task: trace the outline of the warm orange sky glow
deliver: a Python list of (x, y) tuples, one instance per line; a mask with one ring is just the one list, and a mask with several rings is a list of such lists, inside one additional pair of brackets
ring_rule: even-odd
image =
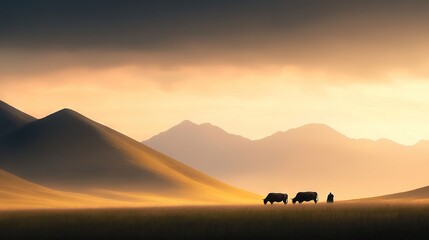
[[(416, 0), (412, 4), (394, 0), (388, 4), (372, 1), (347, 2), (343, 1), (291, 1), (263, 3), (249, 0), (245, 5), (235, 1), (199, 2), (191, 5), (176, 3), (162, 4), (157, 2), (121, 4), (114, 1), (105, 3), (99, 12), (99, 2), (95, 1), (42, 4), (30, 3), (23, 5), (11, 2), (5, 4), (0, 17), (0, 98), (5, 101), (39, 118), (65, 107), (75, 109), (138, 140), (144, 140), (186, 119), (200, 123), (211, 122), (231, 132), (255, 139), (283, 130), (315, 122), (325, 123), (353, 138), (389, 138), (402, 144), (412, 144), (429, 137), (427, 106), (429, 48), (426, 28), (428, 3)], [(18, 19), (17, 12), (27, 17)]]
[(27, 76), (17, 76), (1, 82), (0, 95), (3, 100), (39, 118), (65, 107), (72, 108), (102, 123), (120, 131), (138, 140), (144, 140), (186, 119), (200, 123), (210, 122), (223, 128), (230, 132), (256, 139), (308, 123), (317, 122), (325, 123), (353, 138), (388, 138), (403, 144), (413, 144), (420, 140), (429, 138), (429, 130), (425, 127), (429, 117), (429, 99), (425, 96), (429, 89), (429, 83), (424, 80), (403, 75), (394, 75), (386, 81), (374, 82), (332, 81), (331, 76), (318, 72), (305, 71), (296, 67), (268, 67), (250, 68), (218, 65), (216, 66), (194, 66), (167, 68), (125, 66), (113, 68), (87, 69), (78, 68)]
[[(117, 165), (106, 165), (106, 157), (119, 166), (138, 165), (130, 156), (147, 161), (147, 172), (135, 175), (140, 177), (151, 176), (155, 166), (171, 155), (171, 164), (162, 168), (168, 170), (187, 165), (227, 183), (256, 193), (310, 190), (316, 190), (324, 194), (333, 191), (342, 199), (374, 196), (413, 189), (427, 185), (427, 157), (429, 141), (429, 34), (427, 30), (429, 1), (418, 0), (402, 1), (287, 0), (281, 1), (238, 0), (196, 1), (85, 0), (7, 0), (0, 3), (0, 121), (4, 133), (0, 140), (0, 161), (3, 170), (40, 185), (56, 183), (63, 177), (57, 169), (69, 174), (68, 164), (77, 168), (69, 173), (79, 179), (85, 172), (92, 178), (92, 171), (110, 179)], [(24, 168), (21, 175), (13, 165), (28, 167), (24, 160), (46, 169), (46, 176), (58, 174), (60, 178), (41, 184), (34, 176), (44, 176), (40, 171)], [(160, 158), (150, 158), (147, 154), (155, 149)], [(39, 122), (26, 114), (42, 118), (57, 112)], [(91, 169), (78, 165), (78, 160), (85, 164), (93, 164)], [(118, 176), (118, 182), (128, 178), (126, 173)], [(68, 140), (60, 146), (54, 146), (60, 140)], [(52, 162), (58, 163), (59, 169), (51, 168)], [(109, 148), (119, 156), (107, 154)], [(99, 142), (94, 146), (88, 136)], [(72, 179), (70, 186), (80, 185)], [(136, 140), (130, 139), (113, 131), (117, 131)]]

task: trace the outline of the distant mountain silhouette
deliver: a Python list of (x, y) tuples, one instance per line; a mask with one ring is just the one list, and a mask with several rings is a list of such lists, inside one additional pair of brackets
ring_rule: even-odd
[[(246, 163), (252, 157), (249, 151), (254, 142), (241, 136), (230, 134), (220, 128), (207, 123), (198, 125), (187, 120), (143, 143), (154, 148), (163, 153), (171, 154), (182, 161), (187, 162), (197, 169), (200, 169), (206, 172), (220, 176), (240, 174)], [(250, 164), (246, 167), (252, 167)]]
[(35, 118), (23, 112), (22, 112), (15, 108), (2, 101), (0, 101), (0, 138), (24, 125), (36, 120)]
[(0, 141), (0, 168), (41, 185), (57, 189), (90, 193), (107, 190), (111, 191), (138, 192), (191, 199), (212, 202), (231, 202), (250, 201), (259, 197), (255, 195), (230, 186), (206, 175), (144, 145), (103, 125), (97, 123), (70, 109), (64, 109), (41, 119), (33, 121), (12, 132)]
[(198, 125), (189, 121), (185, 121), (174, 127), (147, 140), (145, 144), (169, 155), (187, 164), (225, 181), (252, 191), (262, 193), (274, 191), (294, 193), (303, 190), (318, 190), (321, 197), (333, 191), (337, 199), (347, 199), (368, 196), (373, 196), (406, 190), (416, 186), (426, 185), (429, 181), (429, 176), (424, 172), (429, 166), (429, 144), (422, 142), (414, 146), (404, 146), (386, 139), (381, 139), (376, 141), (365, 139), (352, 139), (347, 137), (324, 124), (309, 124), (283, 132), (278, 132), (265, 138), (253, 141), (240, 136), (230, 134), (217, 127), (207, 123)]

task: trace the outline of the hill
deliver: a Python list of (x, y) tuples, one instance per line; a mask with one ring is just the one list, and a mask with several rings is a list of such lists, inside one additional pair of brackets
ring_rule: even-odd
[(94, 206), (119, 206), (124, 203), (117, 202), (88, 195), (57, 191), (35, 184), (13, 175), (0, 169), (0, 209), (40, 208), (70, 208)]
[(429, 145), (422, 142), (414, 146), (404, 146), (386, 139), (381, 139), (376, 141), (365, 139), (352, 139), (323, 124), (309, 124), (283, 132), (278, 132), (265, 138), (257, 140), (252, 140), (228, 133), (217, 127), (210, 124), (197, 124), (186, 121), (145, 141), (144, 144), (167, 154), (189, 165), (199, 169), (213, 176), (245, 189), (262, 193), (278, 191), (293, 194), (298, 191), (309, 190), (318, 191), (321, 199), (326, 200), (326, 196), (329, 192), (333, 192), (337, 199), (351, 199), (366, 196), (373, 196), (406, 190), (418, 186), (426, 185), (429, 181), (429, 177), (424, 171), (429, 165)]
[(385, 195), (379, 197), (371, 198), (369, 199), (376, 200), (424, 200), (429, 201), (429, 186), (425, 186), (427, 187), (424, 187), (408, 191), (392, 194)]
[(191, 196), (187, 197), (179, 196), (164, 196), (154, 193), (147, 193), (115, 191), (110, 191), (106, 190), (97, 192), (93, 194), (60, 191), (45, 187), (28, 181), (0, 169), (0, 210), (32, 209), (51, 208), (116, 208), (131, 207), (154, 206), (167, 206), (207, 204), (208, 202)]
[(0, 138), (15, 130), (24, 125), (36, 120), (35, 118), (23, 112), (22, 112), (15, 108), (2, 101), (0, 101)]
[(83, 192), (89, 194), (99, 194), (110, 197), (121, 198), (126, 195), (133, 197), (146, 196), (157, 196), (161, 198), (182, 199), (192, 201), (203, 201), (209, 203), (228, 203), (252, 201), (259, 199), (257, 195), (232, 187), (146, 146), (105, 126), (101, 125), (70, 109), (64, 109), (41, 119), (33, 121), (12, 132), (0, 141), (0, 167), (11, 173), (47, 187), (66, 191)]

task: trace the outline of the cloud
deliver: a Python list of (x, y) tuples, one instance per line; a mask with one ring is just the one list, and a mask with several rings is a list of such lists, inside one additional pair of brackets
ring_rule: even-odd
[(145, 66), (150, 65), (169, 68), (181, 66), (222, 65), (257, 67), (262, 66), (295, 67), (325, 74), (339, 80), (363, 80), (386, 79), (393, 73), (399, 72), (412, 75), (428, 76), (428, 50), (426, 44), (429, 39), (425, 24), (429, 19), (428, 13), (429, 1), (318, 1), (314, 0), (270, 1), (147, 1), (43, 0), (39, 1), (7, 0), (0, 3), (0, 68), (3, 78), (10, 75), (31, 74), (67, 68), (106, 68), (122, 66)]

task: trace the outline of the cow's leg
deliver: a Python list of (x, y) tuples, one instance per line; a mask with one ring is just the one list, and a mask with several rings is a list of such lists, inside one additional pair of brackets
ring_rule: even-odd
[(273, 201), (270, 201), (271, 205), (273, 204)]

